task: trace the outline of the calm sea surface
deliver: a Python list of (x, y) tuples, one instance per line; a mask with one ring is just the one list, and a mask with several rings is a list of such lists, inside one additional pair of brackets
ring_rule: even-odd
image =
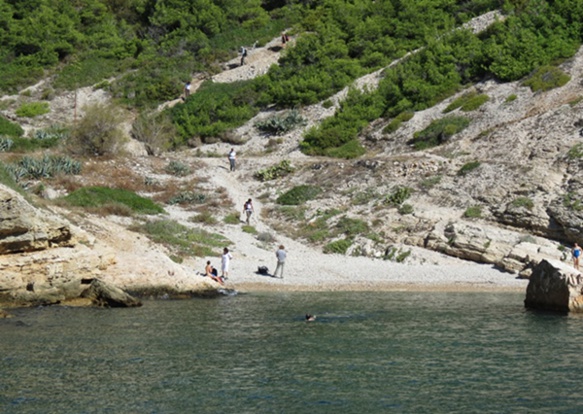
[[(13, 311), (15, 318), (0, 321), (0, 412), (6, 413), (406, 413), (583, 413), (583, 317), (531, 312), (523, 308), (524, 293), (401, 293), (265, 293), (180, 301), (149, 301), (139, 309), (82, 309), (53, 307)], [(318, 315), (317, 322), (305, 323), (302, 316), (307, 312)]]

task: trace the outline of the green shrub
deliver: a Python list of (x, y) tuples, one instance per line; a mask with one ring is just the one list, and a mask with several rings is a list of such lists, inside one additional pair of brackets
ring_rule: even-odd
[(170, 118), (167, 113), (151, 113), (143, 112), (132, 125), (131, 133), (134, 138), (144, 144), (149, 155), (159, 155), (161, 152), (171, 148), (176, 136), (176, 130)]
[(434, 121), (427, 127), (424, 130), (416, 132), (413, 139), (407, 143), (411, 145), (417, 150), (421, 150), (431, 148), (444, 143), (454, 135), (460, 132), (470, 124), (470, 119), (463, 117), (450, 116)]
[(0, 152), (9, 152), (12, 147), (14, 143), (15, 142), (11, 139), (7, 137), (0, 137)]
[(331, 242), (324, 246), (323, 251), (328, 254), (345, 254), (348, 249), (352, 244), (352, 241), (348, 239), (341, 239), (343, 240), (339, 240)]
[(400, 186), (395, 188), (391, 194), (385, 196), (384, 202), (395, 206), (399, 206), (406, 200), (410, 197), (413, 191), (410, 187), (402, 187)]
[(171, 251), (173, 255), (180, 257), (189, 256), (203, 257), (216, 256), (220, 255), (219, 248), (229, 244), (228, 239), (218, 234), (208, 232), (202, 229), (192, 229), (172, 220), (154, 220), (137, 227), (135, 230), (142, 232), (155, 242), (163, 244)]
[(366, 150), (362, 146), (358, 140), (354, 139), (346, 143), (339, 147), (334, 148), (330, 148), (325, 151), (325, 155), (335, 158), (346, 159), (352, 159), (357, 158), (365, 154)]
[(234, 212), (225, 216), (223, 220), (225, 224), (239, 224), (240, 222), (240, 213), (236, 212)]
[(318, 187), (307, 185), (301, 185), (295, 187), (291, 189), (279, 196), (276, 200), (277, 203), (283, 205), (299, 205), (315, 198), (323, 191)]
[(580, 96), (576, 98), (570, 101), (569, 100), (569, 105), (572, 107), (576, 106), (579, 103), (583, 100), (583, 96)]
[(365, 221), (358, 219), (351, 218), (344, 216), (339, 219), (335, 227), (338, 232), (345, 235), (349, 238), (361, 234), (366, 234), (369, 230), (369, 226)]
[(441, 182), (442, 176), (440, 175), (435, 175), (437, 176), (429, 177), (427, 178), (422, 180), (419, 184), (420, 187), (425, 190), (428, 190), (432, 188)]
[(534, 208), (534, 203), (531, 198), (526, 197), (522, 196), (514, 199), (511, 203), (512, 206), (517, 208), (521, 208), (522, 207), (531, 210)]
[(277, 115), (261, 121), (256, 122), (254, 126), (263, 133), (274, 135), (282, 135), (296, 128), (307, 124), (307, 120), (300, 115), (299, 111), (295, 110), (288, 111), (285, 115)]
[(517, 95), (516, 94), (512, 94), (510, 95), (505, 99), (505, 103), (510, 103), (516, 100), (517, 99)]
[(478, 161), (472, 161), (465, 164), (458, 170), (457, 175), (460, 176), (464, 176), (466, 175), (480, 166), (480, 162)]
[(189, 221), (196, 223), (199, 223), (209, 225), (214, 225), (218, 223), (217, 219), (209, 212), (205, 211), (195, 216), (190, 218)]
[(175, 176), (182, 177), (189, 175), (191, 172), (190, 168), (185, 164), (179, 161), (170, 161), (168, 165), (164, 168), (166, 172)]
[(579, 211), (583, 210), (583, 205), (580, 198), (576, 194), (569, 192), (570, 193), (566, 193), (563, 197), (563, 205), (569, 209), (573, 210), (574, 211)]
[(404, 215), (412, 214), (414, 209), (412, 205), (405, 203), (400, 206), (398, 210), (399, 214)]
[(329, 99), (326, 100), (322, 102), (322, 107), (326, 109), (327, 109), (333, 106), (334, 105), (332, 101)]
[(283, 177), (293, 172), (294, 170), (289, 160), (282, 160), (279, 164), (259, 170), (254, 174), (254, 178), (255, 178), (262, 182), (272, 180)]
[(389, 134), (399, 129), (402, 124), (408, 121), (413, 117), (415, 113), (411, 111), (404, 111), (406, 112), (402, 112), (398, 115), (383, 129), (383, 133)]
[(204, 204), (207, 200), (206, 194), (186, 191), (177, 194), (171, 198), (167, 203), (171, 205), (178, 204)]
[(572, 160), (577, 159), (583, 158), (583, 144), (581, 143), (577, 143), (572, 148), (571, 147), (567, 153), (567, 157)]
[(64, 202), (70, 205), (75, 206), (88, 208), (98, 208), (111, 203), (119, 203), (127, 206), (136, 213), (143, 214), (157, 214), (164, 213), (164, 209), (153, 202), (149, 199), (140, 196), (130, 191), (119, 189), (104, 187), (85, 187), (71, 193), (63, 198)]
[(447, 113), (459, 108), (464, 112), (468, 112), (476, 109), (489, 100), (488, 96), (485, 94), (479, 94), (474, 91), (467, 93), (456, 99), (451, 103), (444, 109), (443, 113)]
[(480, 218), (482, 214), (482, 210), (480, 206), (469, 206), (464, 213), (464, 217), (469, 218)]
[(257, 229), (253, 226), (249, 225), (243, 225), (242, 227), (242, 231), (245, 233), (254, 234), (254, 235), (258, 234), (258, 233)]
[(0, 136), (20, 137), (24, 134), (24, 130), (17, 124), (11, 122), (4, 117), (0, 116)]
[(350, 200), (353, 205), (362, 205), (367, 204), (371, 201), (379, 197), (379, 195), (375, 188), (369, 187), (363, 191), (359, 191), (350, 197)]
[(16, 163), (7, 164), (5, 169), (10, 173), (14, 180), (18, 182), (24, 179), (36, 179), (53, 177), (59, 174), (74, 175), (81, 173), (81, 163), (68, 157), (64, 156), (50, 155), (46, 154), (41, 158), (36, 158), (25, 156)]
[(85, 116), (81, 119), (73, 130), (70, 140), (70, 150), (74, 153), (86, 155), (97, 155), (116, 154), (119, 148), (125, 141), (123, 132), (120, 127), (122, 120), (122, 116), (120, 110), (112, 105), (96, 104), (86, 108)]
[(31, 118), (48, 113), (50, 111), (48, 103), (44, 102), (34, 102), (30, 103), (23, 103), (20, 107), (16, 109), (15, 114), (20, 117), (26, 117)]
[(523, 83), (524, 86), (528, 86), (533, 92), (550, 90), (565, 85), (571, 78), (559, 68), (552, 66), (542, 66), (534, 71)]

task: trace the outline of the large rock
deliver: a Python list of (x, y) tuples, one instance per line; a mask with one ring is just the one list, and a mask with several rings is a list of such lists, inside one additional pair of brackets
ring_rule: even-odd
[(89, 280), (89, 287), (80, 295), (85, 298), (89, 298), (95, 305), (105, 307), (137, 307), (142, 305), (142, 303), (118, 287), (105, 283), (98, 279)]
[(533, 309), (557, 311), (562, 312), (583, 312), (583, 275), (571, 267), (561, 262), (542, 260), (533, 270), (526, 292), (525, 307)]
[(0, 254), (36, 251), (56, 246), (68, 246), (72, 244), (70, 228), (66, 222), (51, 214), (33, 207), (18, 193), (0, 183)]

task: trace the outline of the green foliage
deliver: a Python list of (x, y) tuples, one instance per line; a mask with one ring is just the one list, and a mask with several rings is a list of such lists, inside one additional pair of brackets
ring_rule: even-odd
[(32, 102), (30, 103), (23, 103), (20, 107), (16, 109), (15, 114), (20, 117), (26, 117), (31, 118), (48, 113), (50, 111), (48, 102)]
[(25, 179), (37, 179), (54, 177), (59, 174), (74, 175), (81, 173), (81, 163), (68, 157), (64, 156), (50, 155), (46, 154), (41, 159), (26, 156), (16, 163), (6, 164), (5, 167), (15, 181), (19, 182)]
[(283, 205), (299, 205), (315, 198), (320, 194), (322, 190), (318, 187), (307, 185), (301, 185), (293, 188), (284, 193), (277, 198), (276, 203)]
[(11, 139), (7, 137), (0, 137), (0, 152), (9, 152), (12, 147), (14, 143), (15, 142)]
[(441, 182), (442, 176), (440, 175), (436, 175), (422, 180), (419, 184), (420, 187), (425, 190), (428, 190), (432, 188)]
[(242, 231), (245, 233), (254, 234), (254, 235), (258, 234), (258, 233), (257, 229), (253, 226), (249, 225), (243, 225), (242, 227)]
[(512, 94), (510, 95), (505, 99), (505, 103), (510, 103), (516, 100), (517, 99), (517, 95), (516, 94)]
[(331, 242), (324, 246), (323, 251), (324, 253), (331, 254), (345, 254), (348, 249), (352, 244), (352, 241), (349, 239), (341, 239), (343, 240), (339, 240)]
[(395, 188), (391, 194), (385, 196), (384, 202), (391, 205), (395, 206), (399, 206), (406, 200), (410, 197), (413, 191), (412, 188), (399, 186)]
[(351, 203), (354, 205), (362, 205), (367, 204), (371, 201), (379, 197), (379, 195), (375, 188), (369, 187), (362, 191), (357, 192), (350, 197)]
[(78, 123), (73, 130), (71, 135), (69, 144), (70, 150), (74, 153), (86, 155), (98, 155), (115, 154), (124, 141), (124, 136), (120, 127), (122, 120), (121, 112), (114, 106), (102, 104), (97, 104), (85, 108), (85, 116)]
[(567, 192), (563, 197), (563, 205), (569, 209), (575, 211), (582, 211), (583, 209), (583, 203), (581, 202), (581, 198), (579, 197), (575, 194), (571, 192)]
[(179, 161), (174, 161), (174, 160), (169, 162), (165, 169), (166, 172), (175, 176), (182, 177), (189, 175), (191, 172), (190, 168), (185, 164)]
[(254, 93), (251, 88), (251, 82), (238, 82), (227, 84), (205, 82), (198, 91), (183, 103), (175, 105), (170, 111), (173, 121), (176, 126), (177, 131), (183, 142), (194, 136), (200, 137), (204, 140), (209, 138), (218, 136), (230, 129), (240, 126), (258, 112), (258, 108), (253, 100)]
[(464, 176), (466, 175), (480, 166), (480, 162), (478, 161), (473, 161), (466, 163), (458, 170), (457, 175), (460, 176)]
[(302, 117), (296, 109), (289, 111), (284, 115), (277, 115), (261, 121), (256, 122), (254, 126), (259, 130), (267, 134), (274, 135), (282, 135), (293, 130), (301, 126), (305, 126), (307, 123), (306, 119)]
[(149, 155), (158, 155), (162, 152), (170, 148), (174, 142), (176, 134), (176, 130), (170, 118), (167, 113), (155, 113), (142, 112), (132, 126), (131, 135), (137, 140), (144, 143), (147, 151)]
[(467, 218), (480, 218), (482, 214), (482, 210), (480, 206), (469, 206), (465, 211), (463, 215)]
[(404, 215), (412, 214), (414, 209), (412, 205), (405, 203), (401, 205), (398, 210), (399, 214)]
[(258, 179), (258, 180), (263, 182), (277, 179), (285, 176), (293, 172), (294, 170), (289, 160), (282, 160), (279, 164), (259, 170), (254, 174), (254, 178)]
[(489, 100), (489, 97), (485, 94), (479, 94), (474, 91), (467, 93), (456, 99), (445, 108), (443, 112), (447, 113), (459, 108), (464, 112), (468, 112), (476, 109)]
[(549, 66), (543, 66), (534, 71), (532, 75), (522, 83), (524, 86), (528, 86), (533, 92), (550, 90), (565, 85), (571, 78), (557, 67)]
[(388, 134), (389, 134), (398, 130), (402, 124), (408, 121), (414, 116), (414, 112), (410, 111), (404, 111), (406, 112), (402, 112), (398, 115), (383, 129), (383, 133)]
[(516, 198), (511, 202), (511, 206), (518, 208), (525, 208), (531, 211), (534, 207), (534, 203), (531, 198), (526, 197), (522, 196)]
[(238, 212), (234, 212), (225, 216), (223, 220), (225, 224), (236, 224), (240, 223), (240, 215)]
[(582, 101), (583, 101), (583, 96), (580, 96), (576, 98), (568, 102), (571, 107), (577, 106), (576, 105)]
[(204, 204), (207, 200), (206, 194), (186, 191), (185, 192), (181, 192), (171, 198), (167, 203), (171, 205), (178, 204)]
[(209, 225), (214, 225), (218, 223), (217, 219), (209, 212), (205, 211), (195, 216), (190, 218), (189, 221), (196, 223), (199, 223)]
[(22, 194), (24, 191), (22, 187), (18, 185), (18, 184), (9, 170), (4, 163), (0, 161), (0, 183)]
[(326, 149), (325, 155), (335, 158), (348, 159), (352, 159), (357, 158), (365, 154), (367, 152), (357, 139), (352, 140), (347, 142), (339, 147)]
[(172, 220), (154, 220), (137, 227), (136, 230), (146, 234), (153, 242), (164, 244), (175, 256), (182, 257), (194, 256), (198, 257), (219, 256), (219, 249), (230, 242), (223, 236), (215, 233), (211, 233), (201, 229), (192, 229)]
[(0, 136), (19, 137), (24, 134), (24, 130), (17, 124), (11, 122), (4, 117), (0, 116)]
[(102, 207), (108, 204), (117, 203), (127, 206), (134, 212), (140, 214), (146, 214), (150, 215), (164, 213), (164, 209), (153, 202), (149, 199), (140, 196), (132, 192), (127, 190), (104, 187), (83, 187), (62, 198), (64, 202), (70, 205), (87, 208), (93, 208)]
[(413, 139), (407, 143), (412, 144), (416, 150), (421, 150), (430, 148), (444, 143), (452, 137), (452, 136), (466, 128), (470, 123), (470, 119), (463, 117), (449, 116), (432, 122), (428, 127), (421, 131), (416, 132)]
[(386, 260), (394, 261), (398, 263), (403, 263), (406, 259), (411, 253), (411, 250), (403, 250), (399, 248), (395, 247), (392, 247), (388, 249), (387, 248), (387, 252), (383, 259)]
[(361, 219), (357, 219), (351, 218), (344, 216), (339, 219), (336, 225), (336, 229), (340, 234), (344, 234), (346, 237), (350, 238), (360, 234), (365, 234), (369, 232), (369, 227), (367, 223)]
[(577, 143), (579, 144), (575, 144), (572, 148), (571, 147), (567, 153), (568, 158), (573, 160), (583, 158), (583, 144), (581, 143)]

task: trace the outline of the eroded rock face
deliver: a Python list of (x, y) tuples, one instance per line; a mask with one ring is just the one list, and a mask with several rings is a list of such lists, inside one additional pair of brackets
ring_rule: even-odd
[(142, 303), (124, 291), (112, 285), (107, 284), (98, 279), (94, 279), (90, 281), (87, 289), (80, 295), (85, 298), (89, 298), (95, 305), (103, 307), (137, 307), (142, 305)]
[(532, 309), (545, 310), (564, 312), (583, 312), (583, 275), (575, 269), (561, 262), (542, 260), (533, 270), (526, 292), (525, 307)]
[(481, 222), (477, 223), (460, 221), (448, 223), (438, 223), (425, 241), (425, 247), (466, 260), (482, 263), (492, 264), (511, 273), (518, 273), (528, 267), (532, 267), (544, 259), (565, 260), (565, 253), (557, 248), (558, 244), (545, 239), (523, 234), (513, 231), (491, 226)]
[(0, 184), (0, 254), (36, 251), (56, 246), (72, 246), (72, 238), (70, 229), (67, 223), (48, 213), (34, 208), (18, 193)]

